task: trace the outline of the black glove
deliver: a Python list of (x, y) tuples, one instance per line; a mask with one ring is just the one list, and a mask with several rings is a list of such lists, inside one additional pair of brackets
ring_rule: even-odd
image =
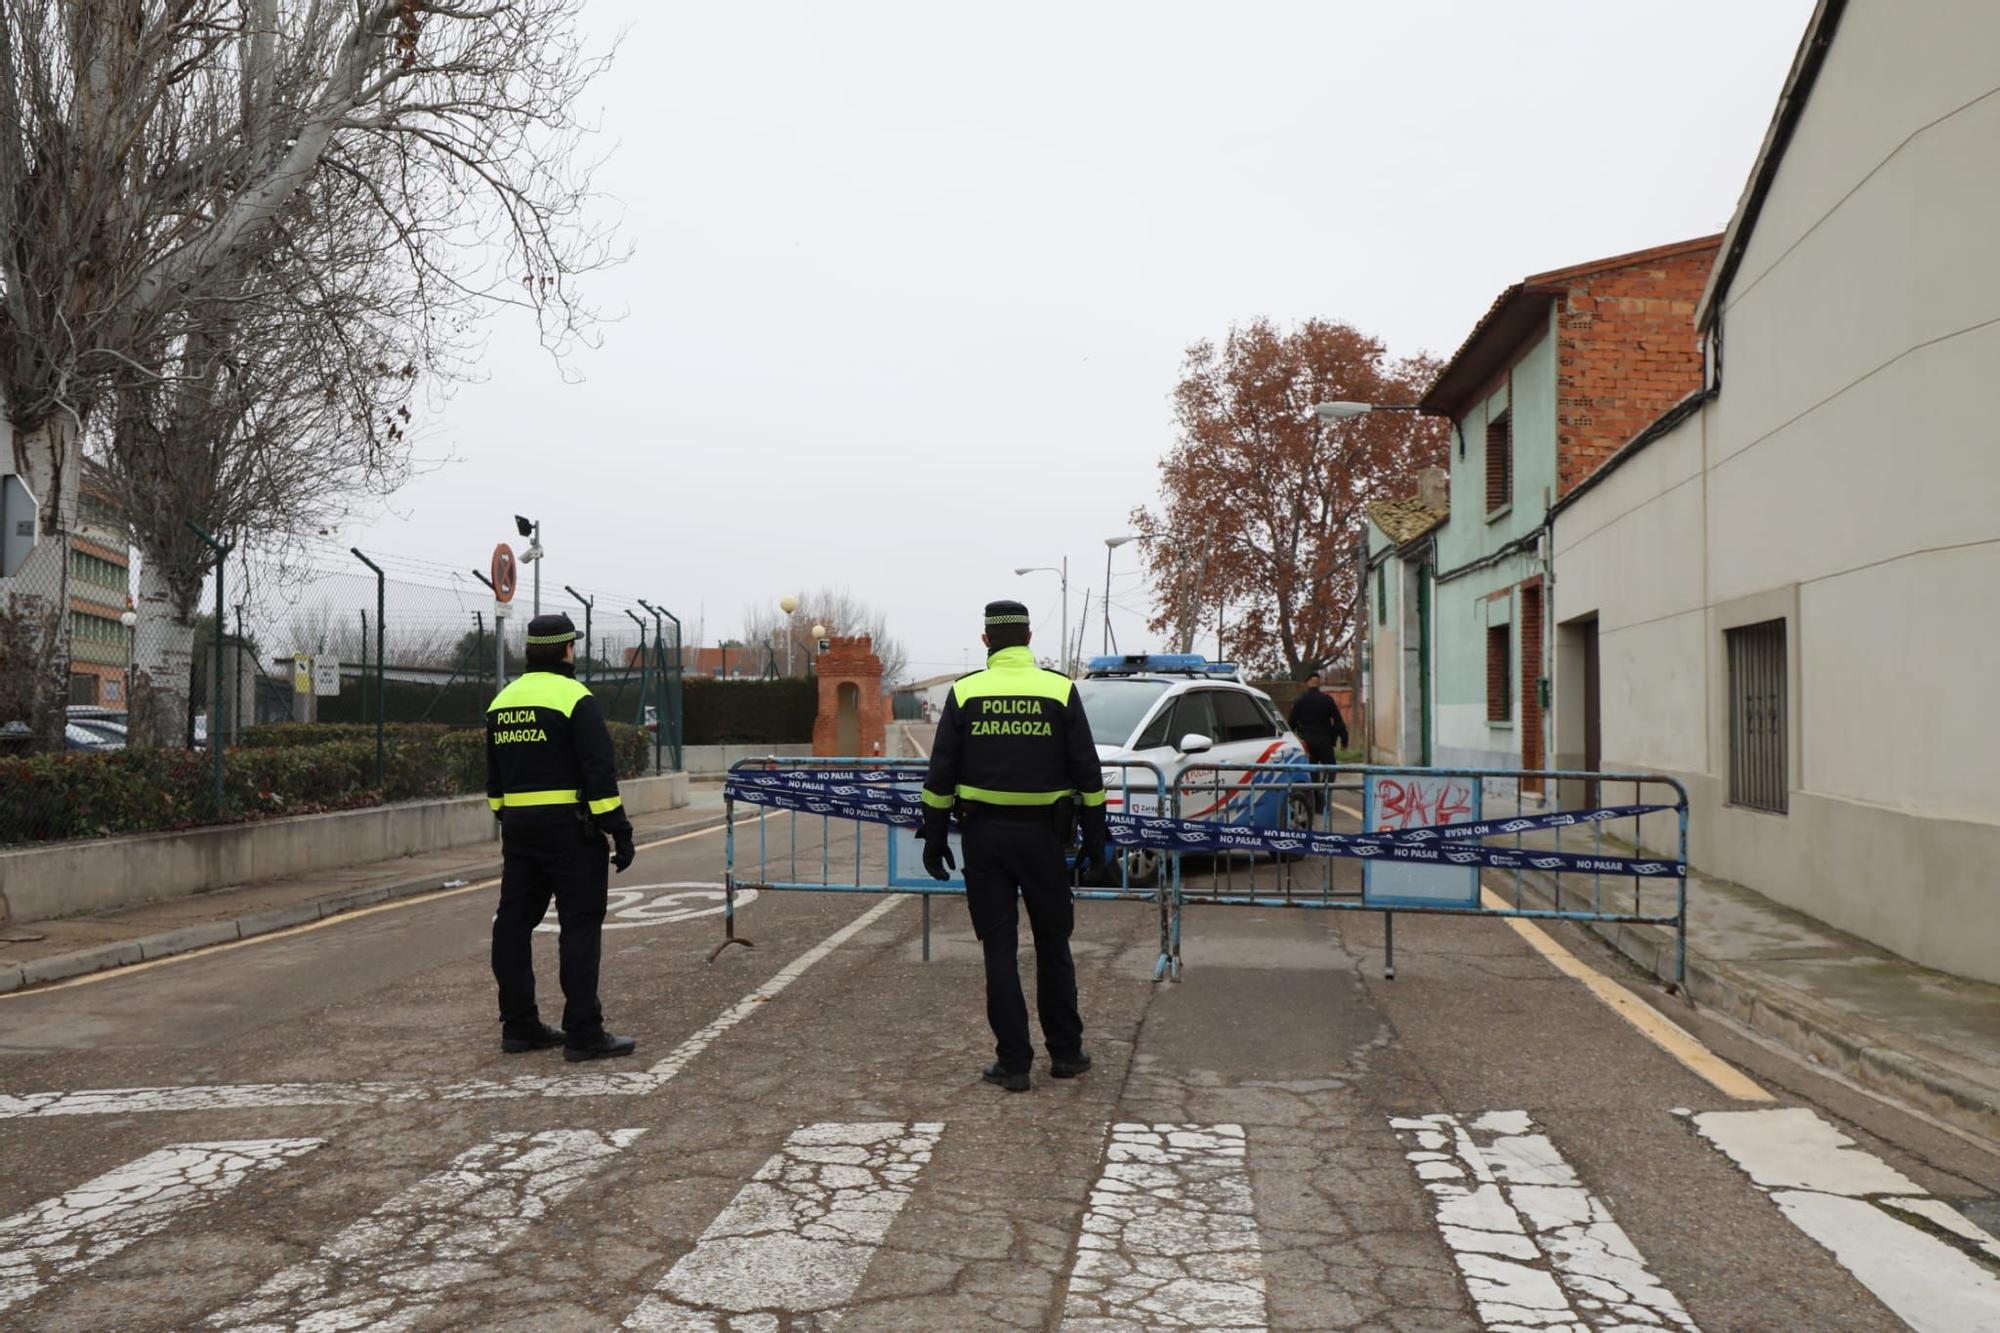
[(1102, 865), (1108, 844), (1108, 835), (1104, 806), (1082, 806), (1079, 817), (1082, 842), (1073, 868), (1080, 874), (1094, 870)]
[(613, 834), (614, 851), (611, 859), (616, 871), (621, 873), (633, 863), (636, 853), (631, 829), (628, 827)]
[(927, 805), (923, 811), (919, 834), (924, 846), (922, 861), (925, 869), (934, 879), (941, 881), (949, 880), (957, 865), (949, 846), (950, 810)]

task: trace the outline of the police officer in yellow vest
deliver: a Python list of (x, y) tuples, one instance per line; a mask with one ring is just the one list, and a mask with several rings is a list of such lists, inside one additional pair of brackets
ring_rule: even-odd
[(924, 865), (936, 879), (947, 879), (955, 863), (948, 844), (949, 819), (955, 808), (960, 822), (968, 907), (984, 953), (988, 1020), (996, 1039), (996, 1062), (982, 1070), (982, 1078), (1009, 1091), (1028, 1091), (1033, 1053), (1017, 963), (1018, 895), (1024, 899), (1036, 950), (1037, 1007), (1052, 1077), (1069, 1078), (1088, 1070), (1069, 939), (1073, 923), (1070, 870), (1066, 857), (1074, 821), (1083, 829), (1078, 867), (1101, 860), (1106, 844), (1105, 793), (1100, 766), (1080, 697), (1070, 678), (1038, 668), (1029, 649), (1029, 615), (1018, 601), (996, 601), (985, 606), (986, 669), (956, 681), (943, 709), (922, 794)]
[[(597, 996), (602, 928), (608, 901), (607, 857), (622, 873), (635, 859), (632, 830), (618, 791), (614, 748), (598, 703), (574, 675), (576, 630), (568, 617), (560, 613), (533, 617), (528, 628), (525, 673), (501, 690), (486, 713), (487, 796), (502, 827), (503, 867), (500, 902), (493, 924), (491, 960), (499, 991), (503, 1052), (516, 1053), (562, 1045), (568, 1061), (624, 1056), (635, 1050), (635, 1039), (607, 1034)], [(553, 897), (559, 917), (559, 974), (566, 1005), (560, 1031), (541, 1022), (536, 1002), (530, 942)]]

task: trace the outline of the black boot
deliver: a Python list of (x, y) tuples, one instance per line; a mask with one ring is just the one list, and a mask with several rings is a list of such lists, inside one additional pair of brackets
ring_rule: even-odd
[(1005, 1071), (996, 1063), (983, 1068), (981, 1075), (983, 1080), (996, 1085), (1010, 1092), (1027, 1092), (1031, 1086), (1028, 1071)]
[(629, 1037), (615, 1036), (601, 1030), (594, 1035), (565, 1045), (564, 1055), (565, 1061), (576, 1062), (617, 1057), (632, 1054), (636, 1047), (636, 1040)]
[(1079, 1051), (1074, 1056), (1062, 1057), (1050, 1056), (1050, 1073), (1052, 1078), (1063, 1079), (1074, 1078), (1090, 1069), (1092, 1065), (1092, 1059), (1088, 1053)]
[(564, 1044), (564, 1034), (561, 1030), (540, 1022), (530, 1025), (503, 1025), (501, 1048), (505, 1053), (521, 1053), (552, 1048)]

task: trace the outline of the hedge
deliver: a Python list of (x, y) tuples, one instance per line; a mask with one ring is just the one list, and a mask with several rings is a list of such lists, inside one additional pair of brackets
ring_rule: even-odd
[[(384, 784), (377, 788), (374, 727), (281, 726), (247, 729), (243, 745), (224, 751), (224, 788), (228, 822), (471, 794), (485, 790), (484, 737), (479, 730), (394, 726), (384, 756)], [(0, 844), (164, 831), (215, 823), (212, 810), (213, 761), (207, 751), (130, 749), (117, 751), (52, 753), (0, 760)], [(621, 778), (641, 774), (651, 762), (650, 735), (637, 727), (612, 726)]]
[(689, 675), (684, 681), (683, 712), (686, 745), (778, 743), (810, 741), (818, 706), (817, 682), (807, 679), (727, 680)]

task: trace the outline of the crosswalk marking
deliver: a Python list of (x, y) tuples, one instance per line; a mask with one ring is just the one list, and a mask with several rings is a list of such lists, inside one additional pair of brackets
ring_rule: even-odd
[(1467, 1121), (1451, 1113), (1392, 1119), (1390, 1124), (1411, 1148), (1406, 1154), (1433, 1200), (1435, 1220), (1487, 1329), (1531, 1329), (1578, 1333), (1597, 1328), (1661, 1328), (1694, 1330), (1696, 1326), (1675, 1297), (1649, 1272), (1644, 1259), (1602, 1201), (1588, 1192), (1554, 1146), (1523, 1111), (1489, 1113)]
[(108, 1258), (237, 1187), (254, 1171), (274, 1169), (323, 1145), (324, 1139), (299, 1138), (187, 1143), (152, 1152), (0, 1222), (0, 1311), (26, 1300), (47, 1285)]
[[(1931, 1196), (1908, 1177), (1861, 1148), (1806, 1107), (1754, 1111), (1700, 1113), (1690, 1117), (1698, 1132), (1746, 1173), (1753, 1185), (1769, 1194), (1786, 1217), (1822, 1247), (1902, 1320), (1920, 1333), (1963, 1333), (2000, 1330), (2000, 1279), (1973, 1254), (2000, 1259), (2000, 1241)], [(1911, 1216), (1929, 1222), (1929, 1230), (1912, 1224)], [(1940, 1230), (1962, 1244), (1939, 1238)]]
[(648, 1069), (516, 1076), (504, 1079), (466, 1079), (440, 1085), (380, 1081), (170, 1086), (0, 1094), (0, 1120), (38, 1117), (239, 1110), (317, 1106), (359, 1106), (400, 1103), (635, 1096), (656, 1092), (719, 1038), (763, 1007), (839, 946), (905, 900), (888, 896), (780, 970)]
[(1144, 1328), (1263, 1329), (1266, 1323), (1264, 1276), (1245, 1159), (1245, 1134), (1240, 1125), (1119, 1123), (1112, 1127), (1103, 1170), (1092, 1191), (1066, 1296), (1062, 1329), (1075, 1333)]
[(417, 1323), (450, 1287), (495, 1277), (494, 1258), (520, 1240), (553, 1207), (646, 1131), (637, 1128), (612, 1131), (570, 1130), (502, 1134), (460, 1155), (444, 1170), (417, 1183), (334, 1237), (311, 1259), (281, 1271), (241, 1301), (209, 1317), (205, 1326), (229, 1329), (402, 1329)]
[(625, 1328), (645, 1330), (754, 1330), (828, 1326), (856, 1289), (943, 1131), (939, 1122), (835, 1122), (803, 1126), (770, 1158), (626, 1321)]

